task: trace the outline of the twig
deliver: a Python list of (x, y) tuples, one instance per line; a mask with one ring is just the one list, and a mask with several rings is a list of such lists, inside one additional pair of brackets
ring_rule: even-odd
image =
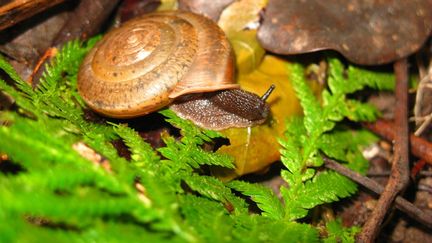
[(420, 184), (417, 186), (418, 190), (423, 191), (425, 191), (429, 193), (432, 193), (432, 187), (426, 184)]
[(358, 242), (372, 242), (375, 240), (385, 216), (397, 195), (405, 188), (409, 181), (408, 166), (408, 156), (409, 148), (408, 141), (409, 137), (408, 124), (408, 110), (407, 106), (408, 102), (408, 67), (406, 58), (395, 62), (394, 67), (396, 78), (396, 87), (395, 94), (396, 98), (395, 127), (396, 134), (394, 146), (394, 155), (392, 163), (391, 175), (386, 186), (377, 203), (369, 219), (368, 219), (363, 227), (361, 232), (358, 237)]
[[(358, 173), (358, 172), (353, 171), (339, 163), (331, 159), (324, 157), (325, 165), (326, 167), (335, 171), (349, 178), (373, 192), (380, 194), (384, 191), (384, 187), (375, 181)], [(432, 214), (429, 213), (418, 208), (414, 205), (405, 199), (399, 196), (397, 196), (395, 200), (395, 207), (402, 211), (412, 218), (423, 224), (429, 228), (432, 228)]]
[(417, 136), (420, 136), (429, 125), (431, 124), (432, 120), (432, 113), (428, 115), (427, 114), (426, 118), (417, 129), (414, 134)]
[(424, 167), (426, 165), (426, 161), (425, 161), (421, 159), (419, 161), (415, 163), (410, 172), (410, 175), (413, 180), (415, 180), (416, 177), (419, 173)]
[[(421, 124), (421, 126), (416, 132), (417, 137), (423, 130), (419, 131), (421, 127), (428, 127), (426, 126), (430, 124), (430, 119), (429, 121), (425, 121), (421, 123), (419, 122), (418, 118), (422, 116), (421, 114), (422, 102), (424, 96), (424, 92), (425, 88), (429, 88), (430, 83), (432, 76), (432, 58), (430, 59), (429, 64), (427, 70), (426, 68), (423, 60), (420, 56), (420, 54), (416, 55), (417, 64), (419, 72), (420, 80), (417, 90), (416, 95), (414, 107), (414, 115), (417, 127)], [(426, 125), (424, 124), (427, 123)]]
[[(411, 133), (410, 138), (410, 143), (411, 153), (415, 156), (425, 161), (432, 166), (432, 143), (425, 140), (425, 139), (418, 137)], [(370, 130), (382, 137), (388, 141), (393, 141), (395, 138), (395, 134), (394, 125), (392, 122), (384, 120), (378, 120), (373, 123), (364, 123), (363, 125)]]
[[(390, 171), (387, 171), (383, 172), (378, 172), (376, 173), (372, 172), (368, 172), (366, 175), (369, 177), (386, 177), (390, 176)], [(419, 173), (418, 171), (418, 176), (423, 177), (431, 177), (432, 175), (432, 171), (420, 171)]]
[(33, 78), (36, 73), (40, 70), (41, 66), (45, 63), (47, 59), (54, 57), (58, 52), (58, 49), (56, 48), (48, 48), (50, 49), (46, 50), (42, 57), (39, 60), (36, 64), (32, 73), (29, 78), (29, 83), (32, 84)]
[(425, 83), (427, 73), (424, 61), (419, 52), (415, 56), (420, 80), (419, 84), (415, 91), (416, 93), (415, 101), (413, 109), (414, 119), (416, 126), (418, 126), (422, 123), (419, 119), (421, 116), (421, 101), (423, 97), (423, 89), (422, 84)]

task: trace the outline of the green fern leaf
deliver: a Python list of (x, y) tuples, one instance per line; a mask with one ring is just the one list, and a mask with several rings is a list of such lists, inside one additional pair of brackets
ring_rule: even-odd
[(13, 98), (20, 108), (26, 110), (26, 112), (31, 112), (35, 113), (35, 107), (31, 100), (34, 95), (34, 92), (30, 85), (23, 80), (19, 76), (13, 68), (5, 59), (1, 54), (0, 56), (0, 69), (4, 71), (15, 83), (18, 90), (16, 90), (11, 86), (7, 84), (4, 80), (0, 79), (0, 90), (8, 94)]
[(346, 101), (347, 107), (347, 111), (344, 115), (349, 119), (353, 121), (365, 121), (370, 122), (374, 121), (378, 118), (380, 114), (379, 112), (373, 105), (365, 103), (362, 103), (356, 100), (348, 100)]
[[(389, 72), (383, 72), (356, 67), (351, 65), (347, 70), (348, 81), (350, 84), (355, 83), (361, 84), (361, 88), (366, 86), (378, 90), (385, 90), (389, 91), (394, 90), (395, 86), (395, 78), (393, 73)], [(335, 58), (332, 62), (336, 62)]]
[(157, 165), (160, 159), (152, 148), (151, 145), (143, 141), (143, 139), (134, 130), (123, 125), (114, 125), (115, 129), (113, 130), (120, 136), (131, 151), (131, 157), (132, 161), (134, 161), (136, 165), (145, 168), (154, 168), (155, 165)]
[(289, 220), (293, 220), (301, 218), (307, 215), (308, 209), (314, 208), (315, 206), (326, 203), (337, 201), (341, 198), (347, 197), (353, 194), (357, 190), (356, 184), (347, 178), (334, 172), (322, 172), (317, 175), (311, 180), (293, 190), (284, 188), (281, 190), (285, 203), (285, 218)]
[(201, 197), (190, 195), (185, 195), (181, 198), (182, 212), (186, 221), (194, 228), (196, 232), (200, 232), (200, 237), (206, 242), (232, 242), (233, 240), (231, 233), (232, 229), (234, 226), (234, 220), (230, 217), (228, 212), (220, 203)]
[(189, 187), (193, 190), (199, 193), (204, 196), (214, 200), (219, 201), (223, 203), (232, 205), (236, 213), (245, 213), (247, 208), (245, 202), (232, 194), (230, 188), (226, 187), (224, 183), (216, 178), (208, 176), (192, 175), (183, 179)]
[(269, 188), (262, 186), (258, 184), (252, 184), (242, 181), (233, 181), (228, 184), (228, 186), (237, 191), (238, 191), (247, 196), (250, 196), (253, 201), (256, 202), (258, 207), (263, 211), (261, 215), (274, 219), (282, 219), (284, 216), (284, 212), (282, 204), (279, 200)]
[(360, 232), (360, 228), (358, 227), (344, 228), (340, 219), (336, 219), (327, 223), (326, 226), (328, 237), (323, 240), (323, 242), (328, 243), (334, 242), (353, 243), (355, 242), (355, 235)]
[(293, 64), (290, 69), (291, 73), (291, 81), (293, 84), (294, 89), (303, 109), (304, 113), (304, 125), (309, 134), (314, 134), (318, 133), (322, 128), (327, 130), (331, 129), (331, 124), (322, 118), (323, 115), (321, 107), (317, 100), (312, 91), (306, 84), (304, 77), (304, 68), (299, 64)]
[(302, 224), (294, 222), (290, 222), (285, 220), (276, 220), (256, 215), (252, 215), (245, 217), (241, 217), (237, 219), (234, 231), (236, 238), (235, 242), (308, 242), (319, 242), (318, 234), (318, 230), (307, 224)]
[(29, 84), (23, 80), (21, 78), (12, 66), (12, 65), (7, 62), (4, 57), (0, 55), (0, 67), (15, 83), (19, 90), (29, 97), (33, 96), (34, 92)]
[[(171, 124), (179, 129), (184, 139), (184, 143), (195, 143), (199, 145), (203, 144), (205, 142), (210, 142), (213, 138), (223, 137), (219, 132), (211, 130), (202, 129), (192, 123), (191, 121), (182, 119), (179, 117), (172, 111), (168, 109), (163, 110), (158, 112), (165, 116), (167, 121)], [(194, 141), (187, 141), (191, 139)]]
[(162, 110), (160, 113), (167, 117), (167, 121), (181, 130), (182, 137), (179, 142), (174, 138), (170, 136), (163, 136), (163, 140), (167, 146), (158, 150), (163, 156), (173, 161), (177, 161), (182, 165), (187, 164), (193, 168), (197, 168), (201, 165), (212, 165), (230, 168), (234, 168), (233, 158), (225, 154), (222, 154), (206, 151), (199, 146), (205, 142), (209, 142), (213, 139), (221, 136), (218, 132), (199, 128), (190, 121), (181, 119), (170, 110)]

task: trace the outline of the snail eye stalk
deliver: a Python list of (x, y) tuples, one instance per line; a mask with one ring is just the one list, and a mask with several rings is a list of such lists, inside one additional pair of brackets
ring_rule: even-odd
[(275, 86), (273, 83), (266, 92), (261, 96), (261, 100), (264, 101), (266, 101), (271, 94), (275, 88)]

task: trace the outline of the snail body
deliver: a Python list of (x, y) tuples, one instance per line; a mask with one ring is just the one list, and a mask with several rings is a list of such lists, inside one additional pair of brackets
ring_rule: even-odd
[[(227, 117), (234, 110), (243, 110), (238, 114), (232, 114), (245, 119), (245, 109), (233, 108), (234, 104), (229, 104), (220, 101), (222, 96), (232, 97), (224, 91), (231, 90), (235, 93), (249, 93), (243, 97), (253, 97), (245, 103), (261, 102), (254, 108), (262, 109), (262, 102), (268, 111), (268, 106), (257, 95), (239, 89), (239, 85), (234, 82), (234, 64), (233, 55), (229, 42), (220, 28), (209, 19), (193, 13), (178, 11), (156, 12), (127, 22), (122, 26), (107, 33), (86, 56), (80, 68), (78, 75), (78, 91), (88, 106), (99, 113), (116, 118), (128, 118), (144, 115), (157, 110), (174, 102), (175, 111), (182, 117), (194, 120), (202, 116), (206, 117), (210, 116), (202, 106), (203, 102), (196, 102), (212, 96), (213, 100), (208, 102), (203, 107), (217, 102), (220, 109), (228, 113), (221, 115)], [(255, 122), (230, 121), (232, 125), (220, 124), (208, 125), (198, 120), (197, 124), (210, 129), (222, 129), (235, 126), (240, 127), (249, 126)], [(182, 112), (199, 112), (199, 115), (182, 114)], [(182, 106), (192, 104), (192, 111)], [(262, 114), (262, 110), (250, 110)], [(211, 95), (201, 95), (208, 92), (214, 93)], [(261, 117), (259, 123), (266, 119)], [(226, 118), (232, 121), (235, 118)]]

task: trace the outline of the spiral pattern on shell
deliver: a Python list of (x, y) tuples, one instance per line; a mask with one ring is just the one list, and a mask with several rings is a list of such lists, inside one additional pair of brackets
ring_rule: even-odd
[(112, 30), (102, 38), (88, 54), (81, 65), (78, 75), (78, 90), (86, 103), (93, 109), (108, 116), (121, 118), (132, 117), (147, 114), (171, 103), (173, 99), (184, 94), (206, 92), (225, 89), (238, 88), (237, 84), (233, 83), (233, 60), (232, 51), (228, 41), (220, 28), (210, 20), (202, 16), (187, 12), (173, 11), (149, 14), (129, 21), (119, 28)]

